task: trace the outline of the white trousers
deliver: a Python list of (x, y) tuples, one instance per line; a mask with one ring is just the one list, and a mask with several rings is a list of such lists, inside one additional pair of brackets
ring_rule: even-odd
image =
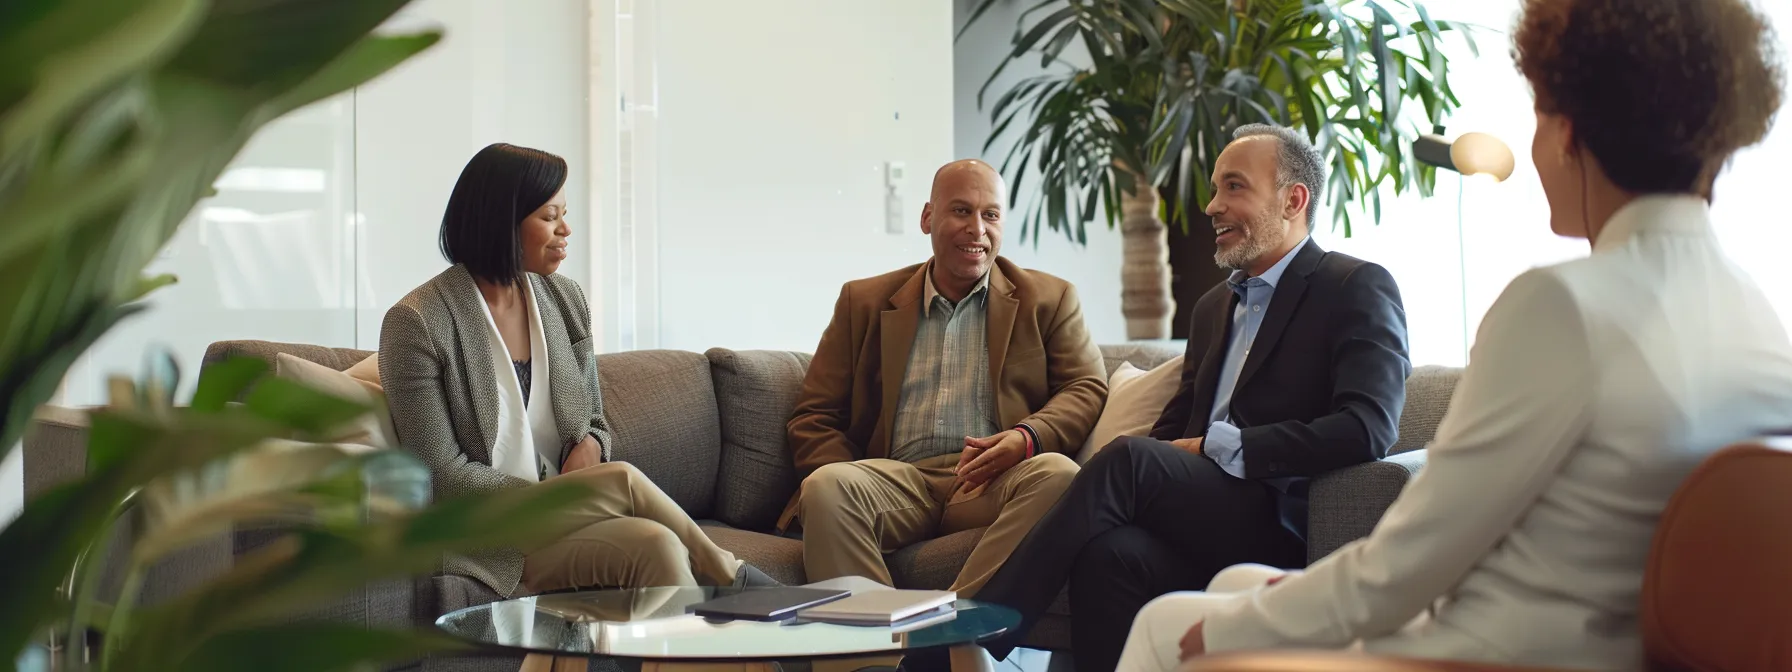
[(1150, 601), (1135, 617), (1116, 672), (1171, 672), (1181, 665), (1181, 641), (1191, 628), (1215, 611), (1238, 598), (1238, 594), (1263, 586), (1271, 579), (1286, 574), (1283, 570), (1255, 564), (1231, 566), (1215, 575), (1205, 592), (1184, 592), (1167, 594)]

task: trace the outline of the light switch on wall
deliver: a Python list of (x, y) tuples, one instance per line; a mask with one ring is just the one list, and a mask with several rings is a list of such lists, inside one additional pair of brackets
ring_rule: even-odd
[(902, 234), (908, 230), (903, 210), (903, 202), (905, 195), (906, 171), (904, 162), (892, 161), (885, 164), (885, 232), (891, 234)]

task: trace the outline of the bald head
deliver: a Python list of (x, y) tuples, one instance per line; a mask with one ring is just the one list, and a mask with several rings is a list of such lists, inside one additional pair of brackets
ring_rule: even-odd
[(931, 236), (934, 254), (933, 275), (937, 290), (950, 301), (960, 300), (987, 274), (1000, 250), (1003, 222), (1007, 208), (1005, 183), (999, 172), (984, 162), (972, 158), (946, 164), (936, 172), (929, 200), (922, 213), (922, 230)]
[(931, 192), (930, 201), (940, 200), (942, 185), (950, 185), (960, 180), (982, 181), (992, 185), (997, 194), (1004, 196), (1004, 208), (1006, 188), (1005, 182), (997, 170), (985, 162), (975, 159), (962, 159), (943, 165), (935, 174)]

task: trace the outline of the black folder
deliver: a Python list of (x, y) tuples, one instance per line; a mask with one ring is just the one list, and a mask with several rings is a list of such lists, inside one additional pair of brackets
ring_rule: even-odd
[(781, 621), (794, 617), (799, 610), (845, 598), (850, 595), (851, 591), (793, 587), (753, 589), (703, 602), (692, 606), (692, 612), (705, 618), (762, 621)]

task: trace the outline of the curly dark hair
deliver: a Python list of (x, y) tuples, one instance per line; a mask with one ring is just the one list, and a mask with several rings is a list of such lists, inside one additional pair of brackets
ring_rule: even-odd
[(1576, 142), (1591, 153), (1615, 185), (1633, 193), (1708, 193), (1713, 179), (1734, 151), (1758, 143), (1769, 130), (1782, 98), (1783, 72), (1771, 26), (1746, 0), (1525, 0), (1514, 34), (1515, 62), (1532, 87), (1539, 111), (1565, 116), (1571, 123)]

